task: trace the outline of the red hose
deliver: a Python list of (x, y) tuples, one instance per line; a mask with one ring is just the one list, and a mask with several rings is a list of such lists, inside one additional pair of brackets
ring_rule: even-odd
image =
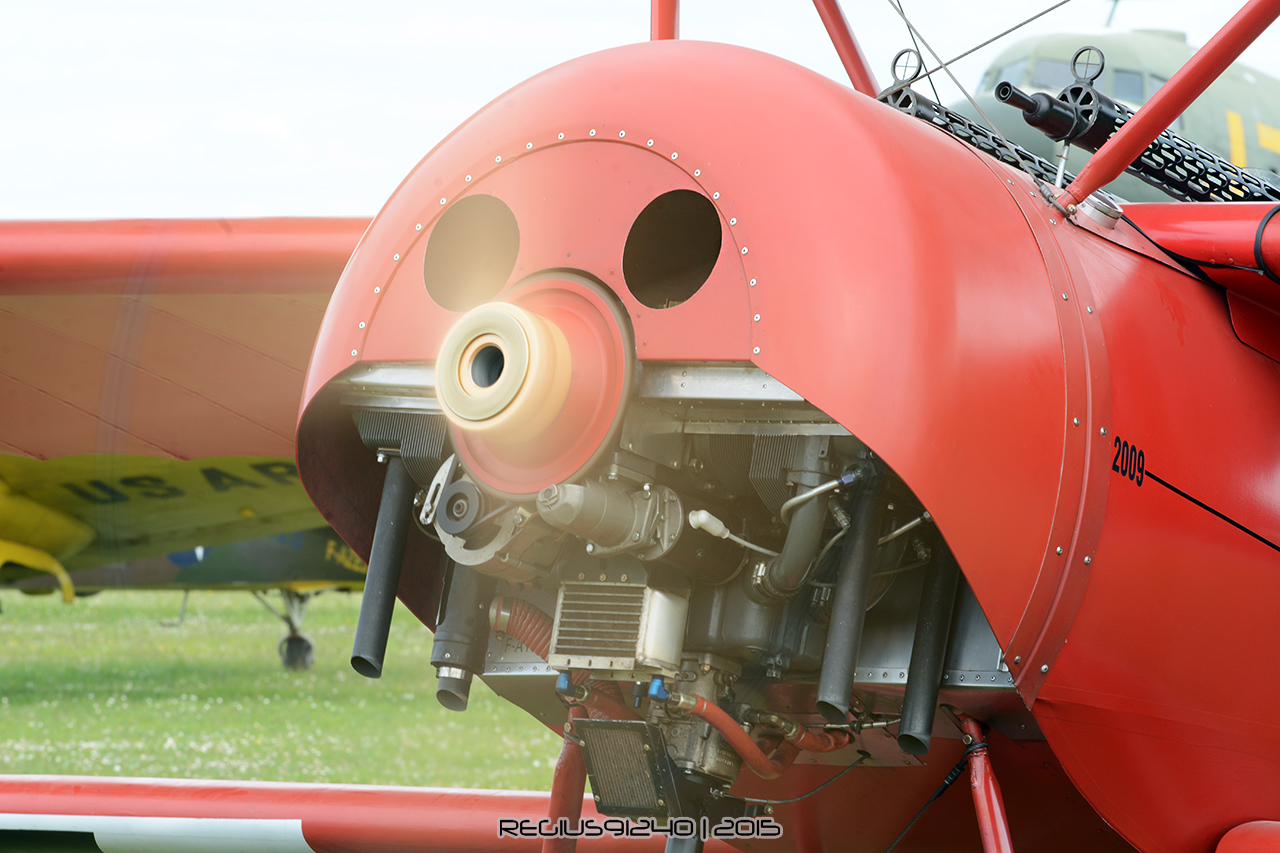
[(798, 752), (798, 748), (786, 749), (785, 745), (778, 750), (779, 758), (769, 759), (750, 736), (723, 710), (699, 696), (694, 696), (695, 704), (689, 712), (705, 721), (723, 735), (730, 744), (742, 757), (745, 763), (758, 775), (766, 779), (776, 778), (791, 765)]
[[(538, 607), (520, 598), (498, 596), (494, 603), (491, 628), (496, 631), (501, 630), (524, 645), (544, 660), (548, 658), (554, 622), (552, 618)], [(591, 693), (584, 705), (594, 719), (636, 720), (640, 718), (624, 704), (620, 690), (613, 681), (591, 682)], [(575, 684), (581, 684), (589, 678), (590, 673), (586, 670), (577, 670), (572, 673), (572, 679)], [(509, 606), (509, 614), (505, 630), (499, 624), (503, 610)]]
[(519, 641), (544, 660), (548, 658), (553, 628), (553, 619), (539, 608), (520, 598), (506, 598), (499, 596), (495, 602), (492, 630), (500, 630), (498, 622), (504, 609), (504, 604), (510, 604), (510, 613), (505, 633)]
[(787, 739), (801, 750), (812, 752), (831, 752), (848, 745), (851, 740), (851, 733), (846, 730), (827, 731), (820, 729), (812, 729), (801, 726), (799, 733), (795, 737)]

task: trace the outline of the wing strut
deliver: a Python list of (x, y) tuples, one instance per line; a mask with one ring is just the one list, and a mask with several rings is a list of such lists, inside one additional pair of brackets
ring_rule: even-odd
[(1113, 180), (1142, 154), (1156, 137), (1200, 95), (1280, 14), (1280, 0), (1251, 0), (1202, 48), (1125, 124), (1095, 154), (1061, 196), (1062, 204), (1078, 204), (1098, 189)]
[(870, 97), (875, 97), (879, 90), (867, 60), (850, 28), (837, 0), (814, 0), (814, 4), (819, 14), (855, 90)]

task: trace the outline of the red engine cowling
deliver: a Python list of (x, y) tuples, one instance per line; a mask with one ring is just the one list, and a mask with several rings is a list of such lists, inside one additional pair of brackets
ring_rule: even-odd
[[(1203, 850), (1241, 821), (1280, 816), (1280, 740), (1269, 717), (1280, 691), (1269, 676), (1280, 656), (1268, 630), (1280, 592), (1280, 368), (1235, 338), (1223, 294), (1176, 267), (1123, 221), (1111, 228), (1048, 206), (1032, 181), (928, 125), (782, 60), (725, 45), (658, 41), (591, 55), (543, 73), (489, 104), (430, 152), (389, 200), (354, 253), (329, 306), (308, 374), (298, 433), (299, 472), (326, 519), (364, 556), (371, 548), (382, 475), (375, 451), (436, 443), (435, 463), (408, 466), (428, 502), (439, 459), (452, 453), (486, 507), (525, 506), (523, 519), (550, 518), (546, 489), (591, 480), (606, 488), (635, 456), (682, 478), (704, 423), (686, 413), (728, 394), (757, 435), (807, 435), (820, 428), (786, 419), (809, 405), (874, 454), (932, 517), (987, 619), (1019, 703), (1029, 709), (1066, 773), (1104, 819), (1141, 850)], [(566, 523), (525, 550), (475, 551), (473, 565), (505, 581), (550, 591), (564, 574), (541, 571), (537, 548), (578, 535), (602, 552), (615, 547)], [(433, 628), (446, 553), (426, 536), (411, 536), (398, 594)], [(394, 447), (378, 437), (412, 404), (414, 375), (438, 391), (439, 436), (404, 432)], [(738, 582), (696, 567), (710, 547), (659, 556), (706, 586)], [(638, 510), (612, 497), (589, 524), (629, 531)], [(746, 382), (759, 382), (763, 408), (786, 401), (777, 420), (747, 406)], [(887, 780), (869, 785), (891, 798), (936, 786)], [(835, 818), (812, 817), (819, 834), (841, 832)], [(1031, 741), (1006, 751), (1009, 763), (1040, 748)], [(1070, 815), (1062, 801), (1027, 807)]]

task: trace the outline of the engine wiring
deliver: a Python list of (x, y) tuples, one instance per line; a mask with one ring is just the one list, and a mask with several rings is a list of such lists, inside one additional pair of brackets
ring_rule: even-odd
[[(860, 757), (830, 779), (808, 792), (797, 797), (777, 800), (750, 798), (743, 798), (744, 802), (765, 805), (780, 805), (793, 803), (803, 800), (816, 794), (837, 781), (854, 768), (859, 766), (871, 757), (870, 753), (864, 750), (858, 750)], [(712, 796), (721, 795), (718, 791), (713, 789)]]

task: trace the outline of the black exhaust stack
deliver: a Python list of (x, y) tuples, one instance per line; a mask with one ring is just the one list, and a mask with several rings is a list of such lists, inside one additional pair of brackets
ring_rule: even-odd
[(832, 724), (843, 725), (847, 723), (855, 671), (865, 620), (867, 600), (878, 545), (881, 510), (880, 492), (881, 474), (873, 464), (868, 464), (862, 476), (862, 486), (857, 495), (851, 516), (851, 528), (843, 548), (839, 573), (832, 601), (832, 609), (816, 702), (819, 713)]
[(441, 705), (450, 710), (461, 711), (466, 710), (473, 674), (483, 673), (490, 633), (489, 610), (496, 591), (497, 579), (451, 562), (441, 599), (441, 605), (431, 653), (431, 664), (437, 668), (438, 683), (436, 696)]
[(921, 594), (920, 605), (899, 729), (898, 742), (901, 749), (910, 755), (923, 756), (928, 753), (959, 579), (959, 569), (954, 557), (939, 536), (931, 565), (927, 569)]
[(412, 523), (413, 501), (417, 486), (399, 456), (389, 456), (368, 567), (351, 660), (355, 672), (369, 678), (380, 678), (393, 613), (408, 533)]

